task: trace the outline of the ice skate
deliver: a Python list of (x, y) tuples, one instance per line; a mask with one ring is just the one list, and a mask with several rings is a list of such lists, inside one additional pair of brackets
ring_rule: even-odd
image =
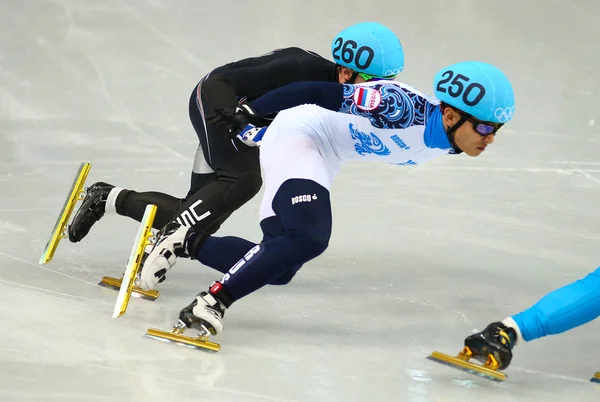
[(600, 372), (596, 372), (598, 373), (595, 373), (594, 377), (590, 380), (591, 382), (600, 383)]
[(87, 162), (82, 162), (76, 174), (62, 209), (59, 215), (49, 239), (39, 261), (40, 265), (48, 263), (52, 260), (61, 239), (66, 238), (69, 229), (68, 224), (76, 203), (84, 199), (86, 192), (84, 185), (92, 165)]
[[(438, 352), (433, 352), (428, 358), (431, 360), (496, 381), (505, 381), (508, 377), (499, 370), (504, 370), (510, 365), (512, 357), (512, 349), (516, 341), (517, 335), (514, 329), (506, 326), (499, 322), (488, 325), (484, 331), (472, 335), (466, 338), (464, 343), (466, 347), (456, 356), (451, 356)], [(471, 358), (477, 360), (483, 363), (482, 365), (470, 362)]]
[[(203, 349), (209, 349), (215, 351), (220, 350), (220, 345), (208, 341), (209, 336), (214, 336), (223, 332), (223, 319), (226, 309), (231, 305), (232, 301), (223, 287), (220, 282), (215, 282), (208, 292), (201, 292), (192, 303), (181, 310), (179, 317), (179, 323), (169, 332), (153, 329), (149, 329), (146, 334), (147, 336), (161, 340), (169, 341)], [(183, 335), (186, 328), (197, 330), (199, 335), (195, 338)]]
[(111, 284), (115, 285), (119, 283), (119, 291), (113, 314), (113, 318), (117, 318), (123, 315), (126, 311), (132, 294), (151, 300), (155, 300), (158, 296), (159, 292), (155, 290), (144, 290), (135, 285), (146, 248), (152, 245), (152, 225), (158, 208), (154, 205), (147, 205), (142, 220), (124, 273), (122, 279), (104, 277), (100, 283), (101, 286), (112, 287)]
[[(153, 289), (143, 289), (138, 285), (141, 274), (141, 268), (153, 248), (154, 241), (152, 233), (147, 233), (143, 237), (138, 233), (132, 253), (135, 251), (135, 255), (131, 255), (126, 268), (121, 278), (117, 278), (104, 276), (98, 284), (103, 287), (118, 291), (123, 287), (123, 279), (128, 275), (128, 271), (131, 267), (135, 284), (132, 289), (132, 296), (139, 297), (150, 301), (154, 301), (160, 296), (160, 291)], [(139, 229), (151, 226), (153, 222), (145, 222), (143, 218)], [(162, 282), (163, 278), (158, 282)], [(142, 247), (141, 252), (139, 247)]]
[(187, 250), (188, 240), (195, 234), (188, 227), (182, 226), (176, 222), (171, 222), (164, 227), (156, 236), (156, 241), (152, 250), (146, 259), (142, 267), (139, 280), (139, 285), (145, 289), (153, 289), (156, 285), (164, 280), (166, 274), (176, 263), (178, 258), (191, 258)]
[(114, 186), (103, 182), (96, 182), (86, 189), (86, 193), (81, 206), (77, 212), (68, 228), (68, 236), (70, 241), (74, 243), (79, 242), (88, 234), (92, 226), (104, 216), (107, 197)]

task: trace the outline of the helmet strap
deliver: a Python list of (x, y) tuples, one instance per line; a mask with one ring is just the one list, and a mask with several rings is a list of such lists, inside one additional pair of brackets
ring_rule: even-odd
[(463, 152), (456, 144), (455, 140), (454, 139), (455, 133), (458, 128), (467, 121), (468, 117), (467, 115), (462, 114), (460, 119), (459, 120), (454, 126), (450, 127), (446, 130), (447, 137), (450, 143), (453, 148), (453, 153), (455, 154), (459, 154)]
[(359, 73), (355, 71), (354, 71), (351, 77), (350, 78), (348, 83), (353, 84), (354, 84), (355, 81)]

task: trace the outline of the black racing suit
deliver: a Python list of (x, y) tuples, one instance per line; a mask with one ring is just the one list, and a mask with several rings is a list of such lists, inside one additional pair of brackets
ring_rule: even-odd
[(277, 50), (261, 56), (230, 63), (215, 69), (200, 81), (191, 94), (189, 106), (190, 119), (200, 142), (192, 171), (190, 189), (186, 197), (182, 199), (158, 192), (136, 192), (128, 189), (120, 192), (116, 201), (117, 213), (140, 221), (147, 204), (155, 204), (158, 208), (153, 227), (160, 229), (174, 219), (183, 225), (194, 227), (195, 231), (204, 235), (213, 234), (230, 215), (256, 195), (262, 186), (258, 147), (248, 147), (237, 139), (227, 140), (227, 128), (210, 124), (205, 121), (215, 117), (223, 110), (234, 111), (239, 101), (244, 98), (250, 102), (269, 91), (297, 81), (323, 81), (338, 82), (337, 65), (312, 52), (293, 47)]

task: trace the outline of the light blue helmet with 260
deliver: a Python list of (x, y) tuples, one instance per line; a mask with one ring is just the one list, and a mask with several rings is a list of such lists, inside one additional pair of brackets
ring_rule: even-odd
[(510, 81), (500, 69), (490, 64), (477, 61), (467, 61), (454, 64), (441, 69), (434, 78), (434, 92), (437, 99), (482, 121), (501, 124), (506, 123), (512, 119), (515, 111), (514, 91)]
[(400, 73), (404, 68), (404, 53), (402, 45), (397, 36), (388, 27), (376, 22), (365, 22), (350, 26), (339, 33), (334, 39), (331, 46), (332, 56), (336, 63), (349, 68), (359, 73), (378, 78), (387, 78), (391, 79)]

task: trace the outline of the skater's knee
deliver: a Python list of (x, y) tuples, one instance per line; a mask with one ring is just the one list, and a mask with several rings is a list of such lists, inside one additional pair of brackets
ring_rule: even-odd
[(257, 194), (260, 190), (263, 184), (262, 177), (260, 173), (253, 172), (246, 175), (244, 177), (246, 189), (251, 196), (252, 197)]
[(225, 172), (226, 173), (220, 173), (219, 179), (223, 181), (227, 181), (231, 182), (229, 189), (224, 195), (223, 200), (226, 205), (240, 206), (254, 197), (260, 190), (263, 183), (262, 178), (260, 173), (250, 172), (242, 174)]
[(281, 236), (282, 236), (284, 230), (281, 222), (278, 216), (271, 216), (264, 219), (260, 222), (260, 226), (263, 233), (263, 237), (262, 242), (265, 242)]
[(328, 247), (330, 237), (328, 233), (324, 233), (315, 231), (299, 230), (289, 230), (285, 232), (284, 236), (288, 237), (292, 245), (288, 258), (290, 260), (296, 263), (304, 263), (315, 258), (323, 253)]
[(274, 280), (269, 283), (272, 285), (279, 285), (277, 286), (285, 285), (289, 284), (295, 276), (302, 266), (302, 264), (297, 264), (288, 269), (281, 275)]

